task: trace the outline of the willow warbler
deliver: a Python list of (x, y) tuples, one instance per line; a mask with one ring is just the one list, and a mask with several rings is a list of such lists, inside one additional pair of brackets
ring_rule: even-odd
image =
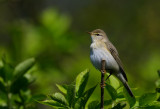
[(102, 60), (105, 60), (106, 64), (105, 62), (105, 70), (111, 74), (109, 76), (113, 74), (115, 76), (121, 81), (126, 89), (130, 95), (131, 96), (133, 97), (134, 96), (127, 82), (128, 81), (126, 75), (122, 66), (122, 64), (118, 54), (118, 52), (111, 42), (109, 40), (106, 34), (103, 30), (99, 29), (97, 29), (90, 32), (89, 33), (91, 36), (92, 44), (91, 42), (90, 49), (90, 58), (92, 63), (95, 67), (96, 68), (100, 71), (101, 71), (101, 64)]

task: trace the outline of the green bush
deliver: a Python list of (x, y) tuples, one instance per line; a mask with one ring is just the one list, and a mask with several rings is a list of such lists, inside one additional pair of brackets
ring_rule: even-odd
[[(40, 101), (36, 100), (38, 102), (42, 104), (46, 105), (59, 109), (99, 109), (100, 107), (100, 101), (98, 100), (92, 101), (88, 103), (87, 102), (90, 97), (95, 89), (97, 85), (98, 84), (95, 85), (91, 88), (85, 91), (85, 87), (87, 83), (89, 76), (89, 70), (86, 70), (82, 72), (77, 76), (75, 81), (69, 85), (56, 85), (60, 91), (52, 95), (48, 95), (49, 100)], [(111, 85), (109, 81), (106, 82), (106, 84), (105, 89), (107, 90), (111, 97), (111, 99), (108, 99), (104, 100), (104, 106), (111, 109), (121, 109), (125, 108), (138, 109), (158, 109), (160, 108), (160, 104), (159, 100), (160, 100), (159, 94), (160, 90), (160, 78), (156, 81), (156, 85), (157, 87), (154, 93), (147, 93), (140, 96), (131, 97), (122, 85), (120, 87), (116, 89)], [(133, 92), (137, 91), (137, 89), (132, 89)]]
[[(98, 100), (89, 100), (92, 95), (98, 84), (94, 84), (91, 88), (87, 89), (86, 88), (89, 76), (89, 70), (87, 69), (79, 74), (78, 75), (75, 80), (75, 81), (68, 85), (60, 85), (56, 84), (57, 88), (61, 91), (53, 94), (54, 95), (50, 95), (46, 96), (50, 99), (43, 100), (47, 97), (44, 95), (38, 95), (34, 96), (31, 94), (31, 90), (27, 87), (36, 80), (33, 78), (29, 72), (32, 72), (31, 68), (33, 67), (35, 63), (35, 59), (33, 58), (28, 59), (22, 62), (15, 67), (13, 67), (8, 63), (7, 63), (5, 58), (3, 58), (1, 63), (0, 64), (0, 109), (33, 109), (37, 108), (35, 100), (36, 101), (42, 104), (50, 106), (54, 108), (63, 109), (99, 109), (100, 107), (100, 101)], [(154, 92), (147, 93), (143, 94), (140, 96), (135, 95), (138, 90), (139, 89), (132, 88), (133, 94), (134, 92), (135, 97), (130, 97), (130, 96), (123, 86), (113, 87), (114, 84), (111, 84), (113, 80), (114, 79), (109, 79), (105, 84), (105, 88), (108, 92), (111, 97), (110, 99), (106, 99), (104, 100), (104, 104), (105, 108), (116, 109), (130, 108), (133, 109), (159, 109), (160, 107), (160, 95), (159, 97), (160, 89), (160, 71), (158, 71), (159, 77), (159, 79), (155, 82), (156, 88)]]
[(5, 58), (3, 58), (2, 61), (0, 68), (0, 104), (0, 109), (35, 109), (35, 104), (33, 104), (32, 96), (31, 95), (31, 91), (28, 87), (35, 79), (28, 73), (35, 63), (35, 59), (33, 58), (28, 59), (17, 65), (15, 68), (13, 67), (8, 63), (7, 63)]

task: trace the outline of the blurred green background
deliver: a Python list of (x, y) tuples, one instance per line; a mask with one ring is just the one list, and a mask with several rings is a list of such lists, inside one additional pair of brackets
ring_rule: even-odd
[[(128, 0), (80, 0), (82, 1), (74, 0), (0, 0), (0, 57), (6, 55), (8, 61), (15, 65), (24, 60), (30, 57), (35, 57), (37, 62), (33, 76), (37, 79), (30, 87), (33, 94), (43, 93), (44, 94), (50, 94), (57, 91), (55, 83), (62, 84), (66, 84), (74, 81), (76, 75), (88, 67), (90, 72), (88, 87), (91, 87), (100, 81), (100, 73), (91, 64), (89, 56), (91, 39), (90, 36), (85, 31), (91, 31), (95, 29), (100, 28), (104, 30), (119, 52), (122, 61), (127, 74), (130, 86), (138, 88), (142, 92), (146, 92), (153, 91), (155, 88), (154, 81), (158, 78), (157, 71), (160, 67), (160, 5), (160, 1), (142, 0), (126, 1)], [(91, 99), (99, 99), (100, 95), (100, 87), (97, 87)], [(38, 109), (45, 108), (49, 108), (39, 106)], [(109, 96), (105, 93), (107, 98)]]

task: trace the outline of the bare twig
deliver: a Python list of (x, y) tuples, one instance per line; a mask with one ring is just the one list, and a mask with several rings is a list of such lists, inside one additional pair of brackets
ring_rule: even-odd
[(105, 80), (104, 82), (105, 70), (105, 60), (102, 60), (101, 63), (101, 103), (100, 108), (103, 109), (104, 109), (104, 88), (105, 82), (104, 84)]

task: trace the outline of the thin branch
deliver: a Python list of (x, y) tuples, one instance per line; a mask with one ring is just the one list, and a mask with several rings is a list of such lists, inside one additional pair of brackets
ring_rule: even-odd
[(105, 82), (104, 84), (105, 80), (104, 82), (105, 70), (105, 60), (102, 60), (101, 63), (101, 103), (100, 108), (103, 109), (104, 109), (104, 88)]

